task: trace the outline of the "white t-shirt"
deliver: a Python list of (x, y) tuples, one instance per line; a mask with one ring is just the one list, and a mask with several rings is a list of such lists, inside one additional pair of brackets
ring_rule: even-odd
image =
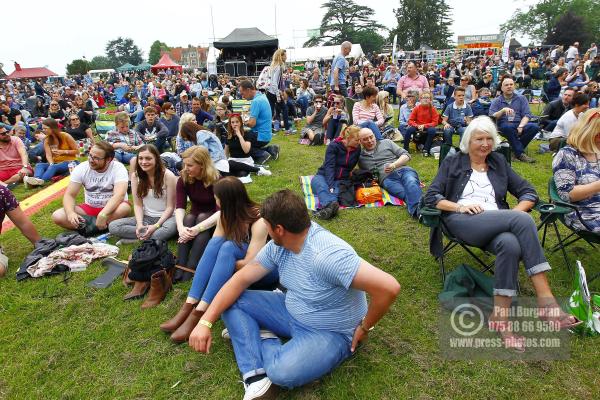
[(498, 210), (498, 208), (495, 197), (495, 192), (486, 172), (480, 172), (473, 170), (469, 180), (466, 185), (458, 201), (458, 204), (463, 205), (479, 204), (485, 210)]
[(556, 125), (554, 129), (550, 135), (548, 135), (548, 138), (564, 138), (568, 137), (569, 132), (578, 120), (573, 111), (574, 110), (569, 110), (559, 118)]
[(578, 53), (578, 48), (572, 46), (567, 50), (566, 59), (574, 59), (575, 57)]
[[(128, 182), (129, 179), (127, 170), (123, 164), (113, 159), (105, 172), (100, 173), (91, 169), (88, 161), (83, 162), (73, 169), (71, 173), (71, 182), (82, 184), (85, 190), (85, 203), (94, 208), (103, 208), (113, 195), (115, 184), (121, 182)], [(127, 192), (124, 197), (124, 201), (127, 201)]]

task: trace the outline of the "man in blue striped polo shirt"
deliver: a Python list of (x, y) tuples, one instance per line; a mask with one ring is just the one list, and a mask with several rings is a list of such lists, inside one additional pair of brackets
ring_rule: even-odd
[[(332, 370), (352, 354), (360, 342), (366, 339), (370, 329), (383, 317), (399, 293), (400, 287), (395, 278), (360, 258), (349, 244), (311, 221), (303, 199), (289, 190), (282, 190), (272, 195), (264, 201), (260, 211), (272, 239), (258, 254), (255, 260), (236, 273), (221, 289), (190, 336), (189, 345), (198, 351), (208, 353), (210, 348), (212, 324), (222, 315), (232, 342), (238, 366), (246, 386), (245, 400), (268, 398), (276, 388), (273, 384), (288, 388), (298, 387), (319, 378)], [(287, 289), (287, 293), (264, 291), (246, 291), (247, 287), (277, 268), (281, 284)], [(278, 338), (290, 338), (284, 346)], [(366, 292), (372, 301), (367, 305)]]

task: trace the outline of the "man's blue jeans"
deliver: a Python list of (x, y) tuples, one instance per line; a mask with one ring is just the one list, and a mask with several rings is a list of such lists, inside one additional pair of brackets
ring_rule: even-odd
[(321, 208), (322, 208), (333, 202), (338, 200), (339, 188), (339, 181), (334, 180), (333, 187), (333, 192), (330, 191), (331, 188), (328, 185), (324, 176), (318, 174), (313, 176), (311, 183), (312, 192), (319, 200)]
[(517, 128), (520, 122), (518, 120), (513, 122), (504, 122), (498, 126), (499, 132), (509, 141), (510, 145), (516, 156), (520, 156), (524, 151), (527, 146), (540, 130), (538, 124), (529, 122), (524, 127), (521, 135), (518, 135)]
[(169, 146), (167, 141), (168, 137), (168, 133), (167, 135), (157, 135), (155, 145), (159, 151), (159, 152), (163, 152), (165, 149), (165, 147)]
[(382, 135), (379, 126), (373, 121), (365, 121), (361, 123), (358, 126), (362, 128), (369, 128), (373, 133), (377, 141), (382, 140)]
[(309, 97), (307, 96), (299, 96), (296, 101), (301, 110), (301, 115), (302, 117), (306, 117), (306, 114), (309, 102)]
[[(274, 384), (287, 388), (298, 387), (315, 380), (331, 371), (351, 355), (351, 338), (341, 333), (314, 329), (300, 323), (289, 314), (285, 306), (285, 294), (276, 292), (247, 290), (238, 299), (222, 316), (231, 338), (238, 367), (244, 380), (260, 374), (266, 374)], [(261, 340), (259, 329), (268, 329), (280, 337), (291, 339), (284, 344), (278, 339), (269, 339)]]
[(407, 209), (410, 215), (415, 215), (422, 195), (422, 191), (417, 173), (412, 167), (403, 167), (389, 174), (382, 183), (382, 185), (390, 194), (403, 200), (407, 205)]
[(66, 161), (50, 165), (49, 163), (42, 163), (40, 162), (35, 165), (34, 173), (34, 177), (42, 179), (47, 182), (51, 180), (55, 176), (68, 174), (69, 170), (68, 165), (70, 161)]
[(451, 126), (450, 128), (446, 129), (444, 129), (443, 136), (444, 142), (445, 144), (452, 145), (452, 138), (453, 134), (457, 133), (458, 134), (460, 139), (458, 140), (462, 139), (463, 134), (466, 128), (461, 126), (457, 127), (455, 127)]

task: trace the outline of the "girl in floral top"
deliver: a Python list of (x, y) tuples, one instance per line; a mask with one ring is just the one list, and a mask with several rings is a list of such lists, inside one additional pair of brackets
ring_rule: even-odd
[(567, 141), (568, 145), (559, 150), (553, 161), (554, 180), (561, 198), (578, 206), (581, 219), (579, 219), (575, 212), (566, 215), (565, 220), (568, 225), (579, 230), (585, 230), (600, 233), (600, 108), (595, 108), (587, 111), (579, 120), (570, 133)]

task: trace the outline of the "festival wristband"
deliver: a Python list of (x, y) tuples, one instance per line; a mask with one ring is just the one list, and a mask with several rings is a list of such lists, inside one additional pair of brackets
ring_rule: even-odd
[(212, 329), (213, 324), (210, 322), (206, 320), (202, 319), (199, 322), (199, 324), (206, 326), (208, 329)]
[(108, 216), (106, 213), (102, 212), (101, 212), (97, 215), (103, 218), (107, 218)]
[(154, 225), (155, 229), (159, 229), (161, 226), (161, 224), (159, 223), (157, 223)]

